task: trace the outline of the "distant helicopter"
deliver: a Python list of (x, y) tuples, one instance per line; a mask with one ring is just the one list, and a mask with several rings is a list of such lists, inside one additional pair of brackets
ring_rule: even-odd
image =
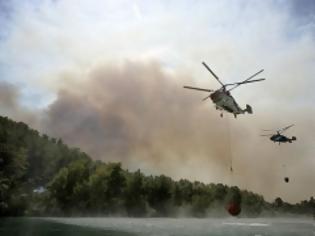
[[(211, 94), (209, 95), (203, 99), (203, 101), (209, 98), (215, 103), (215, 106), (217, 110), (226, 111), (230, 113), (233, 113), (234, 117), (236, 118), (238, 114), (243, 114), (246, 112), (250, 114), (252, 114), (252, 109), (250, 105), (246, 105), (246, 109), (241, 109), (240, 107), (230, 93), (230, 91), (234, 89), (243, 84), (256, 82), (265, 80), (264, 78), (252, 80), (251, 79), (259, 74), (264, 71), (263, 69), (256, 73), (251, 76), (245, 80), (240, 82), (233, 83), (227, 84), (223, 84), (218, 77), (208, 66), (205, 62), (201, 62), (206, 68), (222, 86), (220, 89), (216, 90), (206, 89), (195, 87), (188, 86), (184, 86), (184, 88), (188, 89), (192, 89), (201, 91), (208, 92)], [(229, 89), (225, 89), (229, 86), (233, 86), (233, 87)], [(223, 113), (221, 112), (220, 116), (223, 117)]]
[(265, 131), (276, 131), (276, 134), (264, 134), (260, 136), (270, 136), (270, 140), (274, 142), (278, 142), (280, 146), (280, 143), (287, 143), (285, 142), (293, 143), (291, 142), (297, 140), (298, 139), (294, 136), (291, 137), (293, 138), (289, 138), (281, 134), (285, 131), (291, 127), (295, 125), (293, 124), (291, 125), (278, 130), (262, 130)]

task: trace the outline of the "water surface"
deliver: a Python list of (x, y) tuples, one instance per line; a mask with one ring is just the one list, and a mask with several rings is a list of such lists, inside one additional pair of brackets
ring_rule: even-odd
[(236, 236), (240, 235), (251, 236), (268, 236), (266, 235), (293, 236), (300, 235), (302, 236), (315, 235), (315, 228), (313, 219), (285, 218), (261, 218), (249, 219), (239, 218), (209, 219), (181, 218), (177, 219), (171, 218), (80, 218), (6, 218), (1, 220), (0, 225), (0, 235), (37, 236), (35, 235), (61, 236), (65, 235), (74, 236), (98, 236), (102, 235), (125, 236), (131, 236), (135, 235), (144, 236), (211, 236)]

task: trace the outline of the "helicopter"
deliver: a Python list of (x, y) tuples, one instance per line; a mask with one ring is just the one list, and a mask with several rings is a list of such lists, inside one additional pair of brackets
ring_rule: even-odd
[[(236, 119), (238, 114), (243, 114), (246, 112), (250, 114), (254, 113), (253, 112), (252, 109), (250, 105), (246, 105), (246, 109), (241, 109), (240, 107), (230, 93), (230, 91), (234, 89), (243, 84), (257, 82), (265, 80), (265, 78), (263, 78), (252, 80), (251, 79), (259, 74), (264, 71), (263, 69), (259, 71), (243, 81), (234, 83), (224, 84), (220, 81), (219, 77), (215, 74), (205, 62), (201, 62), (205, 67), (212, 75), (222, 86), (221, 88), (216, 90), (199, 88), (197, 87), (187, 86), (183, 86), (185, 87), (183, 88), (196, 90), (211, 93), (201, 101), (206, 101), (209, 97), (215, 105), (216, 109), (221, 111), (221, 112), (220, 116), (223, 117), (223, 111), (230, 112), (228, 113), (233, 113), (233, 114)], [(230, 86), (233, 86), (229, 89), (226, 88)]]
[(264, 134), (260, 136), (270, 136), (270, 140), (274, 142), (278, 142), (280, 146), (280, 143), (287, 143), (285, 142), (293, 143), (291, 142), (296, 140), (298, 139), (294, 136), (291, 137), (293, 138), (289, 138), (281, 134), (285, 131), (295, 125), (293, 124), (291, 125), (290, 125), (281, 129), (275, 130), (262, 130), (265, 131), (276, 131), (276, 134)]

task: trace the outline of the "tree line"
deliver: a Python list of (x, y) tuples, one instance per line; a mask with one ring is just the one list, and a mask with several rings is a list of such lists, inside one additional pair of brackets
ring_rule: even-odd
[(61, 139), (51, 138), (32, 129), (22, 122), (15, 122), (6, 117), (0, 117), (0, 216), (89, 216), (121, 216), (144, 217), (183, 216), (205, 217), (210, 216), (224, 216), (228, 214), (224, 209), (227, 201), (233, 192), (237, 190), (241, 196), (242, 216), (249, 217), (284, 214), (306, 214), (310, 215), (314, 213), (315, 205), (314, 197), (296, 204), (289, 204), (278, 198), (272, 203), (266, 202), (262, 195), (221, 184), (207, 184), (196, 181), (192, 182), (185, 179), (175, 181), (165, 175), (155, 176), (146, 176), (139, 170), (132, 172), (121, 168), (121, 163), (104, 163), (100, 161), (94, 161), (85, 153), (76, 148), (71, 148), (64, 144)]

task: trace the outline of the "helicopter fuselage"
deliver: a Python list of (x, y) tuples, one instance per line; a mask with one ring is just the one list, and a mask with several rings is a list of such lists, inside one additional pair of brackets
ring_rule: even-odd
[(239, 114), (243, 114), (246, 110), (241, 109), (235, 100), (231, 95), (229, 91), (225, 91), (225, 90), (221, 88), (212, 93), (210, 96), (211, 99), (216, 106), (216, 109), (221, 110), (223, 110), (234, 114), (234, 116), (238, 115)]
[(283, 135), (279, 134), (275, 134), (271, 136), (270, 139), (271, 141), (280, 143), (284, 143), (288, 142), (290, 143), (295, 140), (296, 140), (296, 137), (293, 136), (292, 138), (289, 138)]

